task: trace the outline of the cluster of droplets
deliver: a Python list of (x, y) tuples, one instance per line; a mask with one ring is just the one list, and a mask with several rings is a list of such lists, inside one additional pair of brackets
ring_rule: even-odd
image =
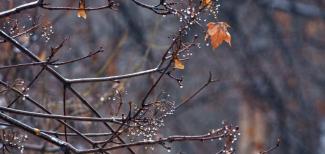
[(180, 53), (179, 53), (181, 58), (183, 59), (187, 59), (191, 57), (193, 54), (189, 49), (188, 49), (184, 50), (184, 52)]
[(158, 134), (159, 127), (160, 128), (164, 126), (164, 122), (163, 120), (159, 120), (153, 119), (149, 118), (151, 119), (144, 119), (140, 122), (134, 124), (132, 128), (131, 126), (129, 129), (129, 134), (127, 135), (131, 137), (131, 141), (133, 141), (136, 137), (143, 138), (144, 141), (152, 141)]
[(51, 39), (51, 37), (54, 33), (53, 26), (51, 25), (47, 26), (44, 26), (42, 27), (41, 36), (44, 40), (46, 43)]
[[(199, 45), (200, 47), (200, 43), (183, 43), (181, 47), (179, 48), (182, 48), (178, 50), (177, 57), (181, 59), (179, 60), (186, 60), (190, 59), (191, 56), (193, 56), (193, 54), (191, 50), (189, 49), (193, 46), (200, 48)], [(169, 52), (168, 50), (168, 55), (170, 55), (172, 57), (174, 51), (170, 50)], [(199, 35), (195, 35), (196, 38)], [(173, 38), (173, 41), (175, 41), (175, 38)], [(181, 85), (180, 88), (183, 88)], [(184, 37), (186, 35), (185, 33)]]
[(218, 2), (218, 0), (213, 0), (215, 1), (211, 1), (209, 5), (203, 6), (203, 4), (197, 4), (197, 6), (189, 6), (185, 8), (180, 9), (173, 12), (173, 14), (177, 15), (180, 23), (185, 23), (184, 28), (189, 29), (191, 25), (196, 24), (200, 25), (201, 26), (205, 26), (205, 24), (207, 24), (209, 17), (211, 17), (215, 19), (217, 19), (219, 11), (220, 5)]
[(25, 101), (27, 96), (28, 97), (29, 97), (28, 90), (29, 92), (29, 88), (25, 86), (25, 81), (21, 79), (16, 79), (13, 84), (13, 87), (23, 93), (22, 98), (21, 96), (22, 101)]
[(9, 31), (9, 34), (14, 35), (19, 32), (19, 26), (18, 21), (19, 20), (15, 19), (8, 18), (6, 21), (1, 24), (3, 30), (5, 30)]
[(233, 146), (233, 144), (237, 141), (239, 136), (240, 136), (239, 127), (235, 127), (231, 125), (228, 125), (223, 122), (223, 132), (225, 140), (224, 147), (222, 151), (220, 152), (228, 154), (233, 154), (235, 152)]
[[(2, 23), (1, 26), (3, 30), (8, 31), (11, 36), (16, 36), (20, 35), (20, 42), (21, 40), (23, 44), (24, 43), (28, 42), (29, 38), (29, 35), (32, 35), (32, 33), (27, 31), (30, 27), (25, 25), (31, 25), (31, 21), (33, 20), (24, 20), (26, 21), (19, 20), (22, 22), (18, 22), (18, 19), (9, 18), (4, 20), (6, 21)], [(21, 35), (21, 34), (25, 34), (26, 35)], [(30, 18), (32, 17), (28, 17), (28, 19)]]
[(159, 129), (164, 126), (165, 126), (164, 122), (164, 118), (169, 115), (173, 114), (175, 107), (175, 102), (171, 101), (171, 97), (168, 93), (162, 92), (155, 101), (146, 106), (146, 109), (141, 110), (140, 114), (139, 115), (140, 118), (136, 119), (136, 122), (134, 122), (133, 127), (130, 127), (128, 136), (130, 136), (133, 138), (130, 140), (134, 140), (135, 137), (142, 137), (146, 141), (152, 141), (158, 134)]
[(2, 29), (3, 29), (9, 32), (10, 35), (13, 36), (20, 34), (25, 34), (19, 36), (19, 40), (26, 45), (29, 43), (30, 37), (34, 40), (35, 40), (40, 37), (41, 39), (42, 37), (45, 43), (49, 42), (49, 41), (54, 33), (54, 30), (52, 25), (51, 24), (45, 25), (37, 29), (41, 32), (39, 33), (34, 32), (34, 30), (31, 30), (32, 26), (36, 26), (35, 25), (33, 17), (29, 16), (27, 18), (23, 18), (27, 20), (19, 20), (22, 22), (18, 22), (18, 20), (19, 19), (12, 19), (10, 18), (6, 19), (6, 21), (1, 24)]
[(174, 12), (178, 14), (179, 14), (179, 20), (181, 23), (185, 23), (185, 27), (186, 29), (189, 28), (189, 25), (193, 25), (196, 22), (195, 17), (196, 17), (201, 13), (196, 11), (195, 7), (188, 7), (184, 9), (180, 9), (180, 11), (178, 12)]
[(209, 9), (210, 14), (208, 15), (212, 15), (215, 19), (217, 19), (217, 15), (219, 12), (219, 10), (220, 4), (214, 3), (211, 8), (212, 9)]
[(0, 143), (2, 144), (1, 148), (10, 149), (8, 148), (13, 148), (20, 151), (20, 153), (23, 153), (24, 151), (24, 144), (28, 137), (27, 135), (18, 133), (18, 132), (11, 129), (3, 129), (0, 136)]

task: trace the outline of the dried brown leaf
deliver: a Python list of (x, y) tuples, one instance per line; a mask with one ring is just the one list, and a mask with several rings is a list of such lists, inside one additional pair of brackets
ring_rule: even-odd
[(46, 61), (47, 55), (46, 57), (46, 52), (44, 51), (40, 51), (42, 52), (39, 52), (38, 56), (41, 61)]
[(181, 60), (178, 59), (180, 58), (175, 57), (177, 58), (172, 59), (174, 60), (174, 68), (179, 69), (184, 69), (185, 67), (183, 63), (182, 64)]
[(228, 33), (228, 28), (230, 27), (227, 23), (223, 22), (219, 22), (215, 23), (213, 22), (209, 22), (207, 25), (208, 28), (207, 33), (205, 37), (205, 39), (208, 39), (210, 37), (211, 44), (213, 48), (218, 48), (222, 43), (223, 41), (227, 42), (231, 47), (231, 36), (229, 32)]
[(212, 0), (202, 0), (202, 7), (205, 7), (210, 8), (212, 5)]
[(87, 18), (87, 16), (85, 8), (86, 8), (85, 5), (85, 0), (80, 0), (79, 3), (79, 10), (77, 12), (77, 16), (80, 18), (81, 17), (85, 19)]

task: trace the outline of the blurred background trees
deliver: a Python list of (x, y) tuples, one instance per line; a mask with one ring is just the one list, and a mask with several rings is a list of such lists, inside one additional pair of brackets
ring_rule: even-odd
[[(159, 132), (166, 136), (176, 134), (191, 135), (209, 131), (209, 129), (222, 126), (222, 122), (238, 125), (240, 130), (239, 142), (235, 146), (236, 153), (246, 154), (259, 152), (275, 145), (277, 138), (281, 139), (280, 146), (272, 153), (287, 154), (302, 154), (323, 153), (325, 149), (325, 123), (324, 119), (325, 107), (325, 52), (324, 11), (325, 3), (321, 0), (308, 1), (304, 0), (291, 1), (287, 0), (229, 0), (215, 2), (220, 4), (216, 19), (208, 15), (202, 22), (204, 28), (209, 21), (225, 21), (231, 26), (229, 30), (232, 36), (232, 47), (225, 45), (213, 50), (210, 44), (204, 41), (204, 34), (198, 26), (188, 30), (188, 39), (195, 34), (199, 34), (200, 48), (193, 48), (186, 54), (185, 70), (176, 70), (174, 76), (183, 77), (182, 86), (165, 76), (149, 100), (166, 99), (178, 103), (183, 101), (208, 80), (210, 70), (219, 81), (210, 85), (188, 103), (180, 108), (172, 117), (167, 117), (165, 127)], [(105, 9), (87, 12), (87, 19), (78, 18), (75, 10), (63, 10), (31, 9), (0, 19), (1, 28), (13, 36), (20, 30), (38, 24), (39, 26), (25, 35), (15, 38), (40, 57), (45, 59), (50, 53), (50, 47), (54, 47), (61, 43), (63, 39), (68, 38), (56, 56), (63, 61), (84, 56), (101, 47), (105, 51), (81, 62), (52, 67), (67, 78), (111, 76), (154, 68), (171, 42), (171, 35), (176, 33), (181, 25), (180, 19), (172, 15), (159, 15), (130, 1), (117, 1), (117, 10)], [(123, 101), (139, 102), (157, 78), (157, 74), (134, 78), (122, 80), (118, 83), (112, 82), (87, 83), (74, 86), (98, 111), (107, 115), (114, 115), (118, 110), (116, 88), (123, 90)], [(41, 102), (52, 111), (62, 111), (62, 85), (48, 74), (44, 73), (33, 86), (28, 95)], [(0, 70), (0, 79), (20, 88), (21, 81), (31, 81), (41, 68), (25, 67)], [(187, 142), (173, 144), (171, 153), (216, 153), (221, 144), (213, 142)], [(0, 43), (0, 66), (23, 63), (29, 61), (16, 47), (9, 43)], [(91, 116), (71, 93), (67, 91), (68, 114)], [(21, 0), (0, 0), (1, 11), (29, 2)], [(71, 123), (74, 127), (84, 131), (104, 128), (90, 122)], [(52, 127), (47, 119), (42, 123), (33, 123), (32, 117), (15, 116), (15, 118), (32, 124), (36, 127)], [(78, 6), (78, 1), (48, 1), (53, 6)], [(9, 103), (16, 95), (11, 93), (0, 97), (1, 105)], [(28, 106), (17, 102), (15, 108), (31, 111), (35, 106)], [(103, 6), (106, 1), (85, 1), (92, 6)], [(159, 1), (140, 0), (145, 4), (154, 5)], [(166, 150), (156, 148), (154, 153), (166, 153)], [(144, 147), (140, 153), (153, 153)], [(32, 143), (35, 138), (29, 137), (26, 143)]]

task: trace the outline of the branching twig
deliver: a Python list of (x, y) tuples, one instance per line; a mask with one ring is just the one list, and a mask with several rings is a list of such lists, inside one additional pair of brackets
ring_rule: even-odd
[(0, 12), (0, 18), (6, 17), (20, 12), (24, 10), (30, 9), (40, 6), (42, 4), (43, 0), (37, 0), (37, 1), (26, 3), (11, 9), (4, 11)]
[(58, 146), (64, 151), (72, 151), (76, 152), (79, 151), (70, 144), (63, 141), (59, 139), (42, 132), (40, 132), (40, 130), (36, 128), (33, 128), (11, 117), (7, 115), (0, 112), (0, 118), (7, 122), (30, 133), (54, 144)]
[(209, 74), (209, 78), (207, 82), (195, 92), (187, 98), (181, 103), (177, 106), (175, 107), (175, 111), (176, 110), (182, 106), (187, 103), (198, 94), (210, 84), (214, 82), (219, 81), (212, 78), (212, 76), (211, 71)]
[[(107, 0), (107, 4), (103, 5), (104, 6), (94, 7), (88, 7), (84, 8), (84, 10), (89, 11), (93, 11), (105, 9), (109, 8), (112, 9), (115, 7), (116, 7), (117, 4), (114, 2), (110, 0)], [(59, 7), (49, 6), (49, 4), (44, 4), (40, 5), (41, 8), (49, 10), (80, 10), (80, 8), (76, 7)]]
[[(40, 26), (37, 24), (33, 26), (17, 34), (12, 36), (14, 38), (16, 38), (28, 33), (34, 30)], [(6, 42), (6, 40), (0, 40), (0, 43), (2, 43)]]
[[(43, 1), (45, 0), (39, 0), (35, 1), (20, 5), (14, 8), (4, 11), (0, 12), (0, 18), (2, 18), (7, 17), (11, 15), (16, 14), (22, 11), (39, 7), (44, 9), (51, 10), (78, 10), (81, 8), (73, 7), (52, 7), (47, 5), (49, 4), (44, 4)], [(84, 8), (84, 10), (91, 11), (97, 10), (106, 9), (108, 8), (113, 9), (116, 7), (116, 3), (112, 1), (108, 0), (106, 5), (97, 7), (90, 7)]]

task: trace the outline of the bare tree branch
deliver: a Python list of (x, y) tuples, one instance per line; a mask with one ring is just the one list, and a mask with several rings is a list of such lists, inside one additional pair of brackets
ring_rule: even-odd
[(11, 15), (16, 14), (24, 10), (30, 9), (40, 6), (43, 2), (43, 0), (39, 0), (32, 2), (23, 4), (14, 8), (4, 11), (0, 12), (0, 18), (6, 17)]
[(70, 144), (63, 141), (59, 139), (42, 132), (40, 132), (40, 130), (36, 128), (33, 128), (7, 115), (0, 112), (0, 117), (5, 121), (32, 134), (58, 146), (66, 152), (70, 150), (75, 152), (79, 151)]

